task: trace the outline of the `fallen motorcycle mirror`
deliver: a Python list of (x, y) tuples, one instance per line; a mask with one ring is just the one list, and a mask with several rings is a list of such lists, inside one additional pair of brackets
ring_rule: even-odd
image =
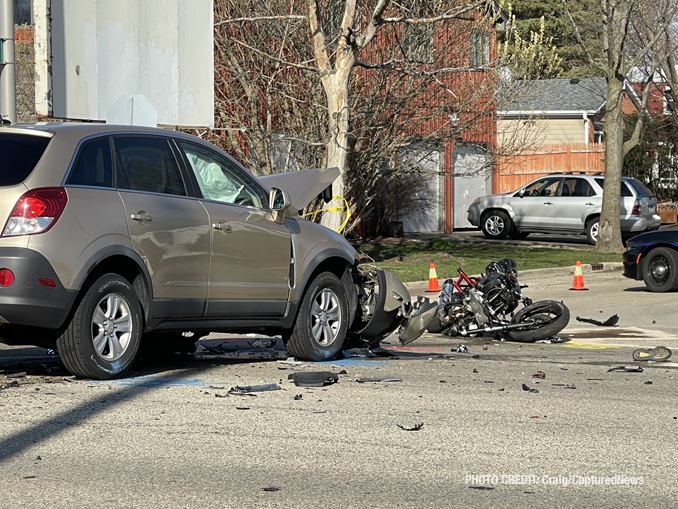
[(513, 260), (506, 258), (500, 261), (489, 263), (480, 278), (470, 278), (459, 268), (460, 277), (456, 281), (449, 279), (443, 284), (436, 312), (427, 328), (429, 332), (438, 332), (453, 336), (477, 336), (487, 333), (493, 333), (519, 342), (534, 342), (554, 336), (567, 326), (570, 318), (569, 309), (561, 302), (550, 300), (534, 302), (522, 294), (517, 278), (517, 266)]

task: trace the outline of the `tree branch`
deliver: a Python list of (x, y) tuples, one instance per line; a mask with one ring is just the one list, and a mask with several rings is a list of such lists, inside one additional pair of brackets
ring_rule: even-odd
[(488, 2), (484, 1), (479, 1), (471, 4), (466, 4), (457, 8), (457, 9), (441, 15), (430, 18), (409, 18), (405, 17), (391, 18), (382, 18), (380, 22), (393, 24), (395, 23), (418, 24), (428, 24), (447, 20), (458, 19), (470, 11), (483, 6)]
[(308, 17), (304, 15), (286, 15), (284, 16), (271, 16), (249, 17), (244, 17), (228, 19), (217, 22), (214, 26), (220, 26), (231, 23), (244, 22), (271, 21), (298, 20), (304, 20)]
[(241, 46), (246, 48), (271, 60), (287, 66), (309, 71), (318, 72), (317, 68), (301, 64), (297, 64), (292, 62), (281, 59), (267, 53), (261, 51), (243, 42), (236, 39), (231, 39), (234, 43)]

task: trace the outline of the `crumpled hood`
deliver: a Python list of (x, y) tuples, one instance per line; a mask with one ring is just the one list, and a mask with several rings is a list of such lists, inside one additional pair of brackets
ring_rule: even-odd
[(319, 168), (288, 172), (259, 177), (259, 181), (269, 192), (272, 187), (280, 188), (288, 193), (293, 207), (298, 210), (305, 208), (313, 199), (335, 181), (340, 176), (340, 170), (336, 167), (330, 168)]

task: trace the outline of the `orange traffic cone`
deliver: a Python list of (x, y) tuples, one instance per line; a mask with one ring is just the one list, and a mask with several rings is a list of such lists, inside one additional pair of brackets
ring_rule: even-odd
[(576, 264), (573, 285), (569, 290), (588, 290), (584, 285), (582, 270), (580, 261), (577, 261)]
[(429, 279), (429, 283), (427, 292), (439, 292), (440, 288), (438, 283), (438, 279), (434, 263), (430, 263)]

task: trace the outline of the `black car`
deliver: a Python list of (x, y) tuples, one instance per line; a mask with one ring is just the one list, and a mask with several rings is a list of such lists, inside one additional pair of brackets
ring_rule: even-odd
[(678, 290), (678, 226), (665, 229), (644, 233), (637, 236), (628, 241), (626, 250), (623, 255), (624, 271), (624, 276), (638, 280), (643, 280), (648, 288), (654, 292), (663, 292)]

